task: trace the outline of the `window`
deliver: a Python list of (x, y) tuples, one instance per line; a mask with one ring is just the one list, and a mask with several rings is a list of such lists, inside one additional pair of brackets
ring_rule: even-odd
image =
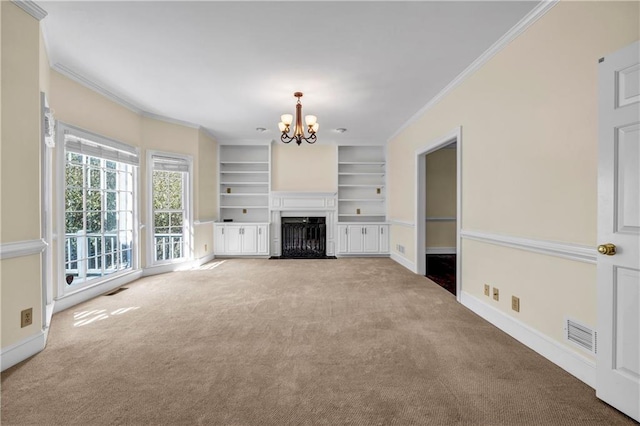
[(135, 148), (80, 131), (72, 131), (66, 128), (64, 136), (65, 145), (64, 160), (64, 227), (65, 231), (64, 248), (64, 269), (67, 288), (78, 288), (96, 279), (121, 271), (132, 270), (134, 266), (135, 229), (134, 224), (134, 205), (137, 156)]
[(190, 161), (186, 158), (155, 154), (151, 154), (152, 172), (151, 180), (152, 202), (153, 250), (153, 263), (161, 263), (190, 257), (188, 232), (189, 216), (189, 179)]

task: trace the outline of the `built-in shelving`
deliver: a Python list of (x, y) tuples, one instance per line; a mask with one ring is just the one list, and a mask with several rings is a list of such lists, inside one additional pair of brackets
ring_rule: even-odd
[(219, 183), (220, 187), (219, 214), (220, 221), (247, 222), (269, 222), (270, 161), (270, 145), (221, 145), (219, 155)]
[(386, 218), (386, 196), (385, 187), (386, 175), (384, 146), (338, 146), (338, 222), (384, 222)]

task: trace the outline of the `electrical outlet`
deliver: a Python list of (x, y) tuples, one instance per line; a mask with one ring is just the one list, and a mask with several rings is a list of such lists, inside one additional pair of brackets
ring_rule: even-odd
[(517, 311), (515, 312), (520, 312), (520, 301), (518, 297), (514, 296), (512, 296), (512, 310)]
[(490, 286), (488, 284), (484, 284), (484, 295), (486, 296), (490, 296)]
[(499, 301), (499, 289), (494, 287), (493, 290), (493, 298), (495, 301)]
[(208, 250), (208, 246), (206, 243), (204, 246), (204, 251), (207, 252)]
[(33, 312), (32, 308), (27, 308), (29, 309), (22, 310), (21, 313), (21, 328), (31, 325), (33, 322), (33, 315), (32, 317)]

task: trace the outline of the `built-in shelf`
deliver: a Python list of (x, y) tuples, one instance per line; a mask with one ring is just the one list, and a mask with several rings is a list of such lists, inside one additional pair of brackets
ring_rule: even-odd
[(338, 217), (340, 222), (384, 222), (386, 218), (385, 163), (385, 152), (383, 146), (338, 146)]
[(219, 202), (220, 220), (244, 223), (250, 222), (265, 223), (269, 221), (269, 210), (268, 201), (270, 185), (270, 145), (221, 145), (219, 155)]

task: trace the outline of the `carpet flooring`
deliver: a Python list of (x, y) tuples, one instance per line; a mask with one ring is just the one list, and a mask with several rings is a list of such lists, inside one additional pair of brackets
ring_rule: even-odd
[(143, 278), (113, 296), (101, 296), (54, 316), (46, 350), (1, 374), (1, 425), (317, 425), (625, 425), (633, 422), (596, 398), (594, 390), (464, 308), (446, 290), (387, 259), (289, 260), (235, 259), (210, 263), (198, 269)]

